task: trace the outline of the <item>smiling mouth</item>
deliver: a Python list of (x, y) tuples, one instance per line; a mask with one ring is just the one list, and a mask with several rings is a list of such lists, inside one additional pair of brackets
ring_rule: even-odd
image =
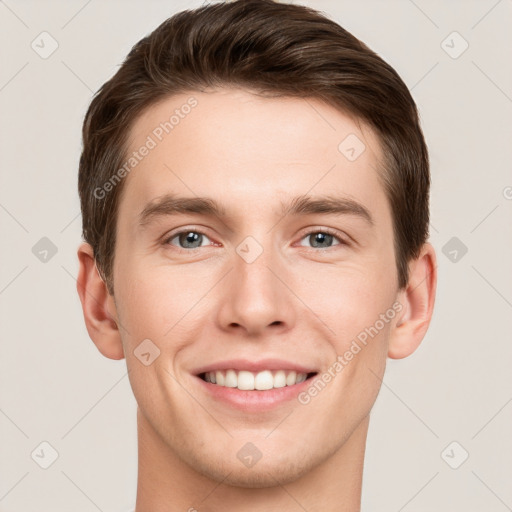
[(306, 373), (302, 373), (294, 371), (278, 370), (277, 371), (265, 370), (258, 372), (253, 372), (242, 370), (238, 371), (233, 369), (200, 373), (198, 377), (205, 381), (220, 387), (236, 388), (240, 390), (248, 390), (261, 391), (292, 386), (303, 382), (317, 375), (317, 372)]

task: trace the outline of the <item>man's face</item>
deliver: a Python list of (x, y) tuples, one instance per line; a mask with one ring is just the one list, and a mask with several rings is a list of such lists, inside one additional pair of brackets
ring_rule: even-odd
[[(113, 281), (117, 315), (130, 378), (144, 423), (141, 428), (159, 438), (165, 448), (201, 474), (248, 488), (291, 482), (343, 448), (345, 442), (365, 422), (380, 387), (390, 334), (398, 319), (376, 322), (392, 307), (398, 296), (391, 211), (377, 173), (381, 152), (375, 133), (337, 110), (318, 101), (290, 98), (265, 99), (237, 89), (177, 95), (150, 108), (138, 119), (131, 132), (130, 153), (147, 143), (149, 135), (157, 143), (127, 176), (118, 213)], [(282, 369), (286, 378), (295, 365), (317, 374), (306, 381), (269, 390), (246, 390), (205, 382), (198, 374), (209, 367), (235, 370), (253, 368), (255, 376), (267, 366), (273, 377)], [(291, 213), (290, 202), (298, 196), (353, 201), (364, 208), (337, 213), (309, 210)], [(208, 197), (222, 208), (218, 216), (207, 212), (171, 212), (166, 207), (151, 208), (167, 194), (175, 199)], [(335, 365), (338, 355), (344, 356), (360, 333), (377, 324), (378, 332), (340, 369)], [(198, 104), (168, 134), (155, 129), (193, 96)], [(160, 355), (146, 367), (133, 353), (144, 339), (160, 349)], [(331, 379), (308, 401), (303, 394), (330, 369)], [(366, 148), (355, 160), (362, 146), (349, 150), (357, 136)], [(265, 387), (267, 372), (255, 379)], [(273, 383), (282, 386), (282, 372)], [(361, 211), (369, 212), (372, 222)]]

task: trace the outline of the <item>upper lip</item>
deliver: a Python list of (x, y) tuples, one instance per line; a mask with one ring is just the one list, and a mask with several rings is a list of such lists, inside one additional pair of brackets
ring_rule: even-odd
[(294, 370), (298, 373), (313, 373), (317, 371), (316, 369), (289, 361), (273, 358), (271, 359), (263, 359), (258, 361), (243, 359), (233, 359), (216, 362), (196, 369), (192, 372), (197, 375), (208, 372), (215, 371), (225, 371), (231, 369), (238, 370), (242, 370), (254, 372), (259, 372), (265, 370), (285, 370), (290, 371)]

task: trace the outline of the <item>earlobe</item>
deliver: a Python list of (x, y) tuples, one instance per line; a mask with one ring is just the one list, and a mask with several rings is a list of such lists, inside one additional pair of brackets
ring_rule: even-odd
[(79, 247), (77, 252), (79, 261), (79, 273), (77, 281), (77, 289), (82, 306), (86, 327), (90, 337), (100, 352), (106, 357), (117, 360), (124, 358), (124, 354), (118, 325), (116, 308), (113, 298), (109, 293), (106, 285), (102, 279), (97, 269), (92, 247), (87, 243), (82, 243)]
[(395, 359), (407, 357), (417, 349), (425, 335), (432, 317), (437, 283), (437, 266), (435, 250), (430, 243), (425, 243), (418, 258), (409, 264), (409, 281), (406, 289), (400, 292), (399, 300), (403, 307), (401, 314), (391, 333), (388, 350), (388, 357)]

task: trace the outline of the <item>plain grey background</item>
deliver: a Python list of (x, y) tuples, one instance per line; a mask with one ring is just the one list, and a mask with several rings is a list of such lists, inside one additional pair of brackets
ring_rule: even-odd
[[(446, 1), (422, 0), (368, 1), (294, 0), (325, 12), (389, 62), (404, 79), (418, 104), (432, 163), (431, 239), (438, 256), (439, 283), (434, 316), (429, 332), (419, 349), (409, 359), (389, 360), (383, 385), (372, 413), (364, 474), (362, 507), (363, 511), (473, 511), (500, 512), (512, 509), (512, 386), (511, 382), (512, 272), (512, 71), (510, 67), (512, 0)], [(137, 465), (135, 405), (124, 362), (105, 359), (88, 338), (76, 289), (77, 263), (76, 250), (81, 238), (81, 222), (76, 187), (82, 120), (93, 93), (113, 74), (132, 46), (174, 12), (201, 5), (203, 1), (77, 1), (45, 2), (10, 0), (0, 3), (1, 66), (0, 71), (0, 127), (2, 264), (0, 268), (1, 349), (0, 364), (0, 512), (58, 511), (121, 511), (135, 501)]]

